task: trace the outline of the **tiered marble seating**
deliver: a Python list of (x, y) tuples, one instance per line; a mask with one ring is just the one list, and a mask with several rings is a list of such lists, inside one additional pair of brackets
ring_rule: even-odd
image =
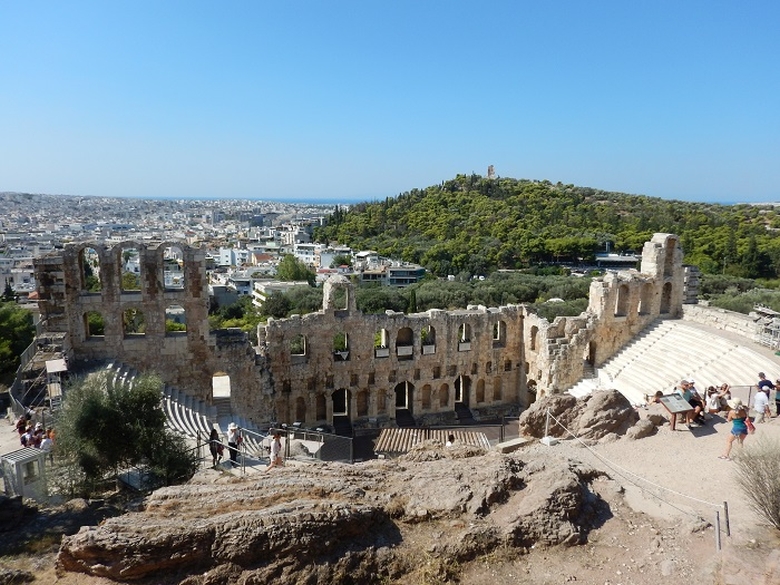
[(598, 369), (598, 381), (582, 381), (570, 390), (573, 395), (580, 396), (598, 388), (613, 388), (619, 390), (634, 404), (644, 404), (644, 395), (651, 395), (660, 390), (666, 393), (671, 392), (681, 379), (695, 379), (698, 391), (703, 392), (710, 385), (717, 386), (725, 382), (735, 386), (748, 386), (755, 383), (757, 372), (764, 370), (773, 371), (774, 360), (750, 349), (748, 340), (743, 345), (691, 323), (679, 320), (664, 320), (655, 324)]

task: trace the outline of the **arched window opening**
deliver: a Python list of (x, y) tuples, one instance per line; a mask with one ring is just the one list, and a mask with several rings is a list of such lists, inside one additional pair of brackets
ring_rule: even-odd
[(369, 404), (369, 392), (366, 390), (362, 390), (358, 392), (356, 399), (357, 403), (357, 416), (362, 417), (368, 416)]
[(408, 327), (403, 327), (398, 332), (396, 336), (396, 352), (398, 359), (405, 360), (413, 359), (413, 348), (414, 342), (412, 329)]
[(306, 422), (306, 403), (304, 397), (297, 397), (295, 405), (295, 420), (302, 423)]
[(503, 402), (502, 378), (496, 377), (493, 381), (493, 402)]
[(471, 349), (471, 328), (470, 324), (466, 323), (462, 323), (458, 329), (458, 351), (467, 351)]
[(395, 404), (396, 410), (407, 410), (412, 411), (413, 399), (413, 390), (414, 388), (412, 384), (408, 382), (403, 382), (396, 385), (395, 390)]
[(123, 313), (123, 330), (125, 336), (129, 336), (144, 335), (146, 331), (146, 327), (144, 314), (141, 310), (134, 308), (128, 308)]
[(101, 269), (100, 264), (100, 258), (96, 250), (90, 247), (87, 247), (81, 250), (79, 259), (81, 271), (82, 283), (82, 291), (98, 293), (102, 291)]
[(316, 415), (316, 420), (321, 421), (326, 420), (327, 416), (326, 401), (326, 397), (322, 394), (318, 394), (315, 399)]
[(298, 334), (291, 339), (290, 344), (290, 355), (295, 356), (302, 356), (306, 355), (307, 349), (307, 342), (306, 337), (302, 334)]
[(172, 304), (165, 309), (165, 324), (166, 334), (169, 335), (179, 332), (186, 332), (187, 328), (186, 319), (186, 313), (184, 307), (178, 304)]
[(423, 410), (431, 410), (431, 386), (427, 384), (423, 386), (421, 399), (422, 405)]
[(349, 412), (348, 408), (349, 404), (349, 394), (348, 390), (344, 388), (341, 388), (334, 391), (332, 394), (333, 416), (348, 416)]
[(439, 394), (439, 407), (449, 407), (449, 387), (447, 383), (440, 385)]
[(105, 333), (105, 327), (103, 315), (97, 311), (89, 311), (84, 314), (85, 331), (87, 339), (95, 337), (104, 337)]
[(614, 316), (618, 317), (622, 317), (627, 316), (628, 312), (629, 304), (629, 288), (627, 284), (621, 284), (618, 289), (618, 293), (616, 303)]
[(347, 287), (341, 286), (336, 286), (333, 290), (331, 299), (333, 308), (338, 311), (343, 310), (348, 310), (349, 306), (349, 291)]
[(493, 324), (493, 331), (492, 335), (493, 347), (496, 348), (504, 347), (506, 343), (506, 323), (503, 321), (498, 321)]
[(389, 345), (388, 333), (386, 329), (382, 328), (375, 333), (374, 338), (374, 353), (377, 358), (389, 357)]
[(476, 394), (476, 404), (480, 404), (485, 402), (485, 383), (483, 379), (479, 379), (477, 383)]
[(669, 314), (671, 306), (672, 290), (672, 285), (669, 281), (663, 285), (662, 293), (660, 309), (660, 314)]
[(471, 383), (471, 379), (467, 376), (461, 375), (455, 380), (455, 403), (462, 403), (467, 406), (469, 405), (469, 392)]
[(122, 292), (141, 292), (141, 271), (140, 254), (138, 249), (133, 247), (126, 248), (122, 248), (120, 261), (121, 263), (121, 274), (120, 283)]
[(651, 306), (653, 295), (653, 291), (654, 289), (652, 283), (644, 283), (641, 288), (640, 301), (638, 312), (641, 315), (647, 315), (651, 313)]
[(421, 339), (421, 346), (423, 355), (435, 354), (435, 329), (432, 325), (427, 325), (422, 327), (420, 335)]
[(185, 285), (184, 262), (184, 257), (182, 249), (177, 246), (165, 247), (163, 254), (163, 280), (165, 289), (182, 290)]
[(532, 326), (530, 330), (529, 347), (530, 350), (535, 351), (537, 348), (537, 342), (538, 334), (539, 330), (537, 326)]

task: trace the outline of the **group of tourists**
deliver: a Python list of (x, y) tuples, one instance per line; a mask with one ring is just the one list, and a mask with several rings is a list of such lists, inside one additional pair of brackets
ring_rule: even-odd
[(741, 446), (748, 434), (752, 434), (755, 429), (754, 424), (763, 423), (772, 417), (770, 406), (771, 391), (775, 391), (775, 400), (776, 408), (775, 417), (780, 416), (780, 380), (775, 384), (768, 380), (764, 372), (759, 372), (755, 395), (753, 396), (752, 407), (755, 414), (751, 419), (749, 407), (743, 403), (741, 399), (737, 397), (732, 398), (729, 391), (725, 403), (726, 408), (715, 410), (722, 395), (717, 391), (713, 393), (713, 409), (707, 411), (711, 414), (715, 414), (727, 409), (726, 421), (731, 423), (731, 427), (723, 453), (718, 458), (729, 461), (732, 448), (735, 441)]
[[(241, 434), (241, 429), (233, 421), (228, 425), (227, 442), (230, 465), (234, 467), (238, 466), (238, 455), (240, 447), (243, 442), (243, 438)], [(224, 446), (219, 436), (219, 433), (216, 428), (212, 428), (209, 439), (209, 447), (212, 458), (212, 466), (215, 467), (221, 463), (224, 453)], [(270, 445), (270, 460), (267, 469), (284, 465), (282, 455), (281, 434), (277, 431), (272, 434)]]
[[(695, 387), (695, 381), (691, 379), (682, 380), (671, 393), (681, 396), (692, 408), (685, 413), (685, 424), (689, 429), (699, 427), (705, 424), (715, 416), (725, 414), (726, 422), (732, 423), (724, 451), (718, 458), (729, 460), (732, 447), (735, 441), (741, 446), (745, 438), (755, 430), (754, 424), (763, 423), (773, 417), (770, 406), (771, 392), (775, 391), (775, 417), (780, 416), (780, 378), (774, 384), (760, 371), (755, 394), (752, 398), (753, 417), (750, 416), (750, 408), (738, 397), (732, 397), (730, 385), (724, 383), (719, 387), (709, 386), (703, 396)], [(661, 402), (664, 396), (664, 392), (658, 391), (652, 398), (648, 397), (648, 402)]]
[(42, 422), (37, 422), (33, 425), (30, 415), (20, 415), (15, 426), (20, 438), (21, 447), (38, 448), (51, 454), (54, 446), (55, 430), (51, 427), (44, 429)]

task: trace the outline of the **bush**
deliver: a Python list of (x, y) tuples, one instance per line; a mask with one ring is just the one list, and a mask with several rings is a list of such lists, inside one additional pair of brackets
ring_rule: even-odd
[(780, 531), (780, 441), (762, 436), (755, 441), (750, 442), (742, 452), (735, 459), (735, 467), (740, 487), (747, 497), (751, 508)]

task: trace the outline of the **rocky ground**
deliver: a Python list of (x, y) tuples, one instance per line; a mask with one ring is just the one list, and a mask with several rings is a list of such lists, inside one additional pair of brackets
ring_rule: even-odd
[[(88, 527), (64, 539), (57, 553), (57, 541), (27, 541), (26, 553), (2, 557), (7, 579), (35, 578), (37, 582), (108, 584), (120, 580), (191, 585), (229, 583), (303, 583), (492, 584), (505, 582), (535, 584), (652, 585), (671, 579), (688, 584), (780, 584), (780, 534), (757, 518), (740, 492), (729, 461), (717, 459), (725, 441), (726, 424), (715, 418), (703, 429), (650, 428), (641, 421), (660, 420), (664, 413), (655, 409), (635, 411), (613, 398), (600, 396), (570, 404), (563, 398), (551, 406), (567, 427), (588, 441), (566, 440), (549, 447), (534, 441), (510, 455), (425, 443), (401, 459), (348, 465), (288, 466), (245, 481), (210, 469), (183, 486), (156, 491), (132, 512), (95, 523), (94, 515), (106, 509), (71, 502), (69, 512), (92, 513)], [(716, 550), (715, 514), (728, 500), (732, 537), (722, 534), (722, 550)], [(780, 436), (780, 424), (775, 418), (747, 440)], [(538, 435), (541, 417), (529, 411), (523, 429)], [(596, 411), (611, 413), (606, 417), (587, 422)], [(36, 522), (31, 514), (23, 523)]]

